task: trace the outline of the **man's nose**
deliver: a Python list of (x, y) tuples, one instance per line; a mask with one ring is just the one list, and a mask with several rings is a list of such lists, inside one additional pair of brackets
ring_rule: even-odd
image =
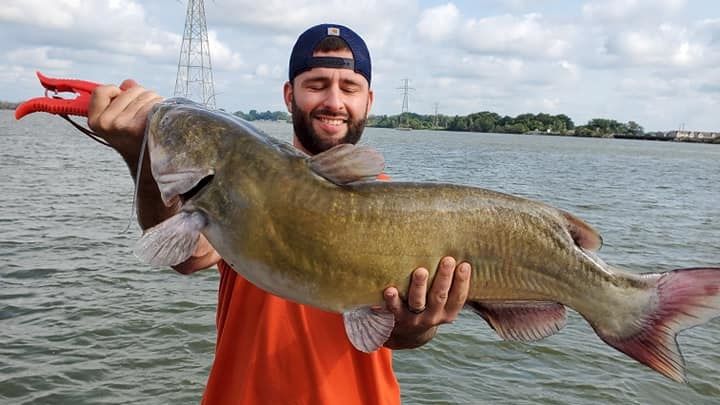
[(325, 107), (334, 111), (340, 111), (344, 110), (344, 104), (342, 92), (338, 86), (330, 86), (327, 91), (326, 97), (324, 101)]

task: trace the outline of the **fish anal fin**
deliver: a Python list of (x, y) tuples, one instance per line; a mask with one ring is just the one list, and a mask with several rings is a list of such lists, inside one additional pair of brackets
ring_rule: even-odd
[(597, 251), (602, 247), (603, 243), (602, 237), (595, 229), (585, 222), (577, 217), (567, 212), (561, 210), (560, 212), (567, 221), (567, 228), (576, 244), (585, 249), (591, 251)]
[(313, 156), (309, 159), (309, 163), (312, 170), (319, 175), (338, 185), (343, 185), (359, 181), (372, 180), (382, 173), (384, 168), (384, 158), (379, 152), (368, 146), (358, 146), (350, 144), (340, 144), (326, 151)]
[(344, 324), (347, 336), (354, 347), (358, 350), (367, 353), (372, 352), (382, 347), (389, 338), (395, 325), (395, 319), (393, 314), (386, 310), (377, 311), (373, 310), (368, 307), (364, 307), (343, 313)]
[(566, 310), (563, 305), (555, 302), (535, 301), (496, 301), (488, 302), (468, 301), (467, 304), (491, 326), (503, 340), (527, 342), (539, 340), (554, 334), (564, 327), (566, 322)]

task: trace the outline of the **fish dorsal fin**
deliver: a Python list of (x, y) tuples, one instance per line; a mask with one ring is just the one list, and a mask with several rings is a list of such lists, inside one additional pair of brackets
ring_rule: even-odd
[(347, 336), (354, 347), (358, 350), (367, 353), (372, 352), (382, 347), (389, 338), (394, 327), (395, 321), (394, 315), (390, 312), (386, 310), (375, 311), (366, 306), (352, 311), (343, 313), (344, 324)]
[(563, 305), (555, 302), (529, 301), (486, 302), (468, 301), (468, 305), (490, 325), (503, 340), (527, 342), (539, 340), (554, 334), (564, 327), (566, 322), (566, 310)]
[(181, 212), (145, 231), (135, 248), (135, 255), (148, 264), (159, 266), (171, 266), (179, 264), (188, 259), (194, 253), (202, 230), (206, 226), (207, 221), (204, 215), (198, 212)]
[(328, 150), (311, 157), (309, 161), (310, 166), (314, 172), (321, 176), (338, 185), (343, 185), (359, 181), (374, 179), (383, 172), (384, 166), (384, 158), (379, 152), (368, 146), (358, 146), (350, 144), (340, 144)]
[(576, 244), (584, 249), (592, 251), (597, 251), (602, 247), (603, 241), (599, 233), (587, 223), (575, 216), (567, 212), (560, 210), (560, 212), (567, 221), (567, 228)]

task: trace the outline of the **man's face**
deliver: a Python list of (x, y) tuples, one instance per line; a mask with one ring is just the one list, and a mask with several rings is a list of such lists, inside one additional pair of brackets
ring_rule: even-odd
[[(314, 68), (295, 77), (293, 85), (286, 82), (284, 92), (286, 104), (292, 115), (295, 137), (293, 143), (302, 150), (314, 155), (342, 143), (357, 143), (362, 133), (374, 97), (365, 77), (348, 69), (326, 68)], [(313, 56), (328, 56), (352, 58), (352, 53), (348, 50), (322, 53), (316, 52)]]

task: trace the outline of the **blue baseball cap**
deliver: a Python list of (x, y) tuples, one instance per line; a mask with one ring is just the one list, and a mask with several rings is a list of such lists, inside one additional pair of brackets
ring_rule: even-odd
[[(343, 68), (353, 70), (366, 78), (369, 86), (371, 79), (371, 61), (368, 49), (362, 38), (352, 30), (344, 26), (336, 24), (321, 24), (309, 28), (298, 37), (291, 54), (289, 65), (289, 80), (291, 81), (298, 75), (315, 67)], [(336, 36), (343, 40), (348, 46), (353, 55), (353, 59), (333, 57), (313, 57), (314, 50), (322, 40), (330, 36)]]

